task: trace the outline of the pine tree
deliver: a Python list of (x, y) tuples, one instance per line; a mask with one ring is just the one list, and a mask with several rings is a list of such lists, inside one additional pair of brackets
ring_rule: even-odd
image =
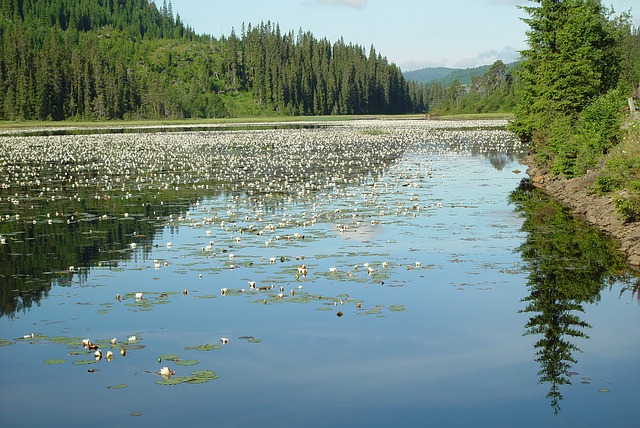
[(521, 100), (512, 129), (524, 140), (544, 140), (549, 124), (561, 117), (574, 117), (594, 98), (617, 85), (619, 73), (619, 60), (616, 48), (616, 43), (609, 20), (609, 13), (598, 0), (531, 0), (540, 5), (536, 7), (521, 6), (530, 16), (523, 20), (531, 27), (527, 34), (528, 48), (522, 52), (523, 59), (520, 74), (523, 84)]

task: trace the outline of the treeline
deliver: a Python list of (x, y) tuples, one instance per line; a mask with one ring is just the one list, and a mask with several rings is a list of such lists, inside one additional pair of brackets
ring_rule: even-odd
[(518, 76), (520, 80), (519, 101), (510, 129), (534, 149), (538, 166), (558, 175), (569, 177), (581, 176), (590, 171), (598, 171), (592, 191), (612, 195), (614, 205), (623, 219), (630, 221), (640, 219), (640, 161), (638, 119), (629, 113), (640, 107), (640, 31), (631, 24), (631, 16), (627, 13), (616, 16), (598, 0), (535, 0), (536, 6), (521, 6), (528, 15), (525, 21), (531, 29), (527, 32), (528, 48), (524, 50)]
[(360, 45), (346, 44), (342, 38), (332, 45), (327, 39), (315, 39), (311, 33), (300, 31), (295, 37), (293, 32), (281, 34), (278, 24), (263, 23), (256, 27), (243, 28), (240, 40), (233, 34), (223, 42), (231, 53), (231, 62), (227, 63), (228, 71), (236, 87), (249, 89), (257, 103), (277, 112), (284, 112), (288, 114), (323, 115), (329, 114), (406, 113), (412, 111), (412, 107), (407, 84), (399, 68), (393, 64), (371, 47), (367, 55)]
[(316, 40), (311, 33), (281, 33), (278, 26), (268, 23), (242, 29), (242, 33), (216, 39), (206, 35), (198, 35), (173, 12), (171, 2), (163, 1), (162, 8), (147, 0), (3, 0), (0, 13), (0, 120), (80, 120), (217, 117), (270, 114), (295, 114), (308, 115), (331, 114), (405, 113), (417, 110), (409, 94), (409, 86), (398, 68), (371, 47), (368, 53), (361, 47), (340, 40), (332, 44), (326, 39)]
[(517, 78), (514, 74), (514, 67), (506, 65), (499, 59), (491, 65), (485, 73), (479, 76), (472, 76), (470, 85), (465, 85), (459, 80), (454, 80), (448, 85), (438, 81), (423, 83), (410, 82), (410, 92), (414, 109), (435, 114), (468, 113), (512, 112), (517, 103)]

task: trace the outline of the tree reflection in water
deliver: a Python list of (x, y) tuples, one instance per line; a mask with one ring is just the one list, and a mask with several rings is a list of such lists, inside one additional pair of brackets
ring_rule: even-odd
[(592, 327), (581, 316), (584, 312), (583, 304), (599, 302), (601, 290), (617, 282), (626, 283), (625, 288), (637, 288), (638, 284), (630, 285), (633, 277), (615, 242), (573, 216), (568, 210), (533, 187), (529, 180), (523, 180), (517, 189), (510, 194), (510, 201), (525, 218), (522, 230), (527, 232), (527, 238), (519, 249), (527, 266), (529, 295), (522, 300), (527, 303), (522, 312), (532, 314), (525, 326), (525, 335), (535, 335), (540, 338), (533, 344), (536, 350), (535, 359), (540, 365), (539, 382), (549, 384), (550, 388), (547, 396), (556, 415), (560, 410), (560, 402), (563, 398), (560, 387), (571, 383), (570, 369), (577, 361), (573, 354), (582, 350), (571, 340), (575, 338), (589, 339), (584, 330)]

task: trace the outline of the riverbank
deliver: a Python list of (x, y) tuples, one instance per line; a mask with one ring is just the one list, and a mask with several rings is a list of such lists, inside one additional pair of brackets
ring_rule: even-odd
[(598, 173), (592, 171), (581, 177), (570, 179), (554, 176), (536, 166), (533, 158), (529, 157), (525, 162), (528, 167), (527, 172), (534, 185), (571, 209), (574, 213), (620, 242), (620, 249), (627, 258), (627, 262), (634, 268), (640, 271), (640, 222), (626, 223), (622, 221), (616, 213), (613, 204), (612, 196), (599, 196), (593, 193), (590, 189)]

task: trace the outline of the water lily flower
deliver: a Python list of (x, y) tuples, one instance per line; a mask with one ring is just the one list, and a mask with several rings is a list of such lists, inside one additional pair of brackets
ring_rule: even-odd
[(94, 352), (94, 356), (96, 360), (100, 360), (102, 357), (102, 351), (99, 349)]
[(227, 295), (225, 294), (229, 291), (228, 290), (227, 288), (222, 288), (220, 291), (221, 295), (224, 295), (222, 296)]
[(108, 360), (112, 360), (113, 358), (113, 352), (109, 350), (109, 351), (106, 352), (106, 359)]
[(229, 339), (225, 337), (222, 337), (220, 340), (221, 343), (223, 344), (227, 344), (229, 341)]
[(123, 347), (121, 347), (120, 352), (121, 356), (124, 356), (122, 357), (126, 356), (126, 349)]
[(134, 335), (130, 336), (129, 335), (128, 340), (129, 342), (133, 342), (137, 341), (137, 337)]
[(138, 300), (142, 300), (143, 297), (143, 293), (142, 292), (139, 292), (135, 293), (135, 299)]
[(159, 374), (164, 377), (170, 377), (170, 376), (175, 374), (175, 371), (170, 370), (167, 366), (163, 366), (158, 373)]
[(115, 337), (110, 340), (110, 344), (115, 345), (117, 341)]

